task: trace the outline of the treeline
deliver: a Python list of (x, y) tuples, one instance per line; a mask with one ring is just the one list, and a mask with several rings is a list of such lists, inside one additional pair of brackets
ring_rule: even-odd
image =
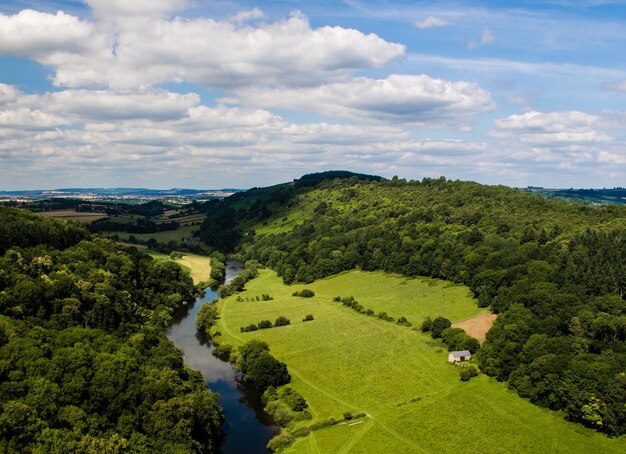
[(24, 211), (0, 208), (0, 227), (10, 235), (0, 235), (4, 242), (0, 264), (0, 451), (9, 453), (36, 452), (98, 453), (103, 452), (215, 452), (221, 433), (222, 414), (216, 395), (206, 388), (200, 374), (185, 368), (181, 352), (170, 343), (165, 334), (172, 312), (194, 297), (195, 288), (187, 272), (173, 262), (155, 262), (148, 256), (121, 248), (111, 241), (90, 237), (86, 231), (78, 226), (33, 215)]
[(107, 231), (146, 234), (175, 230), (179, 227), (179, 223), (175, 221), (163, 222), (158, 223), (146, 218), (138, 218), (135, 223), (115, 222), (112, 217), (104, 219), (98, 220), (88, 225), (89, 230), (94, 233)]
[[(377, 182), (348, 179), (321, 182), (316, 188), (297, 191), (289, 201), (290, 211), (305, 220), (289, 232), (256, 236), (250, 228), (250, 220), (237, 215), (234, 222), (240, 239), (235, 248), (244, 259), (254, 259), (278, 272), (286, 283), (308, 283), (349, 269), (380, 270), (411, 276), (430, 276), (468, 285), (484, 308), (489, 306), (500, 315), (478, 355), (481, 370), (506, 381), (523, 396), (540, 405), (565, 412), (568, 418), (612, 434), (623, 434), (626, 430), (626, 309), (623, 296), (626, 283), (626, 209), (618, 206), (597, 208), (565, 203), (505, 187), (489, 187), (469, 182), (447, 181), (443, 178), (409, 182), (395, 179)], [(225, 202), (225, 208), (241, 211), (247, 205), (243, 194), (232, 208)]]

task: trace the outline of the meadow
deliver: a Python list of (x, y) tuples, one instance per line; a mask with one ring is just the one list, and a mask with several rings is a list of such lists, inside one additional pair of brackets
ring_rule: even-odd
[[(459, 367), (448, 363), (446, 346), (415, 329), (361, 314), (334, 301), (333, 296), (353, 296), (366, 308), (385, 312), (396, 318), (404, 316), (416, 325), (426, 315), (447, 317), (456, 322), (484, 313), (476, 304), (465, 287), (429, 279), (408, 279), (382, 273), (348, 272), (306, 285), (286, 286), (272, 270), (262, 270), (259, 276), (247, 284), (244, 292), (219, 301), (220, 319), (215, 329), (221, 333), (220, 342), (239, 345), (254, 338), (268, 342), (274, 356), (288, 365), (293, 387), (306, 398), (314, 419), (307, 424), (333, 417), (339, 421), (345, 412), (365, 412), (368, 416), (353, 425), (345, 424), (324, 428), (299, 439), (286, 451), (298, 453), (331, 453), (518, 452), (624, 452), (626, 445), (624, 438), (612, 439), (576, 424), (565, 421), (561, 414), (535, 406), (508, 390), (505, 385), (483, 375), (466, 382), (459, 380)], [(240, 327), (266, 319), (274, 321), (281, 314), (290, 319), (292, 325), (245, 333), (240, 333)], [(292, 293), (309, 287), (316, 295), (312, 298), (293, 297)], [(270, 301), (255, 301), (263, 293), (275, 298)], [(314, 321), (301, 321), (308, 314), (314, 314)]]
[[(210, 278), (210, 273), (211, 269), (209, 257), (195, 254), (183, 253), (183, 256), (175, 259), (174, 261), (189, 271), (191, 277), (195, 285), (203, 281), (208, 281)], [(146, 253), (156, 260), (172, 260), (169, 254), (165, 254), (149, 250), (145, 250)]]

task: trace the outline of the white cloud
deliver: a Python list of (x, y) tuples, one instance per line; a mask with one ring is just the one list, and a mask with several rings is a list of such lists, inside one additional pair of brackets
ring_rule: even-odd
[(331, 117), (339, 118), (362, 119), (377, 121), (418, 125), (433, 127), (467, 127), (476, 115), (493, 109), (495, 105), (489, 93), (473, 83), (461, 81), (452, 82), (423, 75), (392, 75), (384, 79), (357, 78), (350, 81), (329, 84), (308, 88), (250, 89), (238, 91), (243, 102), (267, 107), (271, 106), (306, 111), (315, 111)]
[(188, 0), (90, 0), (84, 0), (91, 8), (95, 16), (107, 19), (116, 19), (132, 17), (162, 17), (169, 13), (182, 10), (192, 2)]
[(601, 131), (602, 126), (602, 120), (599, 116), (577, 111), (554, 112), (544, 113), (533, 111), (518, 115), (512, 115), (506, 118), (494, 121), (496, 129), (489, 134), (495, 138), (519, 141), (523, 143), (537, 146), (576, 152), (580, 151), (577, 144), (589, 144), (610, 142), (614, 139), (609, 135)]
[(475, 41), (470, 41), (468, 45), (468, 49), (475, 49), (482, 46), (492, 44), (497, 40), (493, 32), (489, 29), (485, 27), (482, 32), (479, 40)]
[(230, 20), (233, 22), (244, 22), (256, 19), (260, 19), (266, 17), (264, 13), (260, 9), (255, 7), (254, 9), (239, 12), (232, 16), (231, 16)]
[(424, 29), (433, 28), (443, 27), (449, 25), (449, 22), (443, 19), (433, 16), (429, 16), (424, 19), (415, 21), (415, 26), (420, 29)]
[(146, 118), (156, 120), (174, 119), (186, 115), (190, 108), (200, 103), (200, 97), (194, 93), (184, 95), (157, 90), (147, 92), (126, 94), (100, 90), (67, 90), (50, 94), (37, 101), (53, 112), (73, 116), (84, 121), (90, 119), (102, 121)]
[[(171, 6), (180, 7), (184, 2), (146, 1), (139, 2), (91, 0), (97, 18), (124, 17), (120, 21), (111, 23), (89, 22), (61, 13), (54, 15), (27, 10), (13, 16), (0, 15), (0, 53), (30, 57), (55, 69), (54, 85), (71, 88), (104, 87), (127, 90), (148, 88), (161, 83), (186, 81), (214, 88), (227, 88), (249, 85), (269, 84), (299, 86), (346, 79), (355, 71), (381, 68), (404, 54), (404, 46), (388, 42), (373, 34), (364, 34), (357, 30), (326, 26), (312, 29), (306, 17), (297, 13), (282, 21), (251, 25), (228, 20), (220, 21), (207, 18), (190, 19), (161, 17)], [(253, 10), (242, 15), (240, 19), (258, 16), (261, 11)], [(144, 8), (152, 13), (145, 16), (140, 13)]]
[(89, 42), (94, 33), (93, 24), (83, 21), (76, 17), (59, 12), (55, 14), (49, 14), (31, 10), (24, 10), (13, 16), (0, 15), (0, 54), (17, 55), (45, 59), (52, 53), (61, 53), (68, 55), (75, 53), (87, 52), (89, 48)]
[(0, 83), (0, 106), (5, 105), (3, 104), (11, 103), (17, 100), (21, 93), (16, 87), (6, 84)]

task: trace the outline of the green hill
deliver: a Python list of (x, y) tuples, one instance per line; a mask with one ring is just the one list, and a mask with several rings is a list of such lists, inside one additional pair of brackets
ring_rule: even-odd
[(286, 184), (239, 194), (216, 205), (202, 227), (202, 238), (210, 245), (224, 251), (235, 251), (243, 260), (254, 259), (276, 271), (285, 283), (310, 283), (346, 270), (381, 271), (409, 276), (428, 276), (468, 285), (480, 305), (500, 314), (477, 357), (482, 371), (502, 381), (535, 404), (564, 412), (566, 418), (616, 436), (626, 432), (626, 305), (623, 298), (626, 281), (626, 208), (621, 206), (593, 207), (573, 204), (501, 186), (485, 186), (470, 182), (448, 181), (443, 178), (418, 181), (380, 180), (343, 174), (344, 178), (320, 179), (311, 185)]

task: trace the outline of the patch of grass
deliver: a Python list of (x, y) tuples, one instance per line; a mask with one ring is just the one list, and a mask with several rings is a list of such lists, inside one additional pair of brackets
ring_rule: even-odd
[[(285, 452), (304, 453), (332, 452), (336, 453), (457, 452), (625, 452), (625, 438), (612, 439), (564, 420), (562, 415), (533, 405), (491, 378), (482, 375), (467, 382), (460, 382), (457, 367), (449, 364), (443, 344), (418, 331), (361, 314), (332, 300), (332, 296), (352, 294), (362, 305), (397, 317), (403, 315), (410, 320), (434, 313), (457, 321), (481, 313), (463, 286), (448, 286), (440, 281), (401, 278), (380, 273), (351, 272), (305, 285), (317, 294), (309, 299), (293, 297), (292, 293), (306, 286), (285, 286), (273, 271), (262, 270), (259, 277), (247, 283), (243, 298), (269, 292), (275, 299), (260, 305), (255, 302), (236, 301), (237, 295), (218, 302), (221, 318), (214, 329), (221, 332), (223, 341), (236, 346), (251, 339), (260, 339), (268, 343), (274, 356), (288, 365), (292, 380), (290, 385), (308, 401), (313, 419), (310, 424), (334, 418), (340, 420), (345, 412), (368, 414), (356, 425), (342, 424), (323, 428), (295, 441)], [(280, 329), (240, 333), (239, 327), (264, 319), (274, 319), (280, 315), (288, 317), (293, 323)], [(315, 321), (301, 322), (308, 313), (315, 313)]]

